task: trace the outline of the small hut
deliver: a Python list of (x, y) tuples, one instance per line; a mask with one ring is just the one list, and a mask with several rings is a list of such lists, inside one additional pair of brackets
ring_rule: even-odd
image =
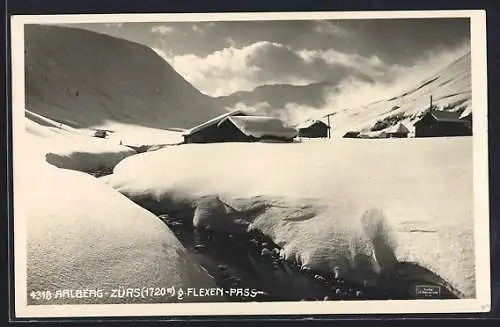
[(286, 142), (292, 142), (297, 135), (296, 129), (286, 126), (284, 122), (279, 119), (271, 117), (248, 115), (241, 111), (237, 110), (219, 116), (188, 130), (183, 133), (184, 143), (209, 143), (232, 142), (250, 142), (263, 141)]
[(297, 126), (298, 130), (298, 136), (306, 138), (324, 138), (328, 137), (328, 132), (330, 128), (327, 124), (319, 120), (307, 120), (307, 121)]
[(97, 130), (95, 131), (93, 136), (95, 137), (102, 138), (106, 138), (108, 134), (108, 131), (106, 130)]
[(360, 132), (356, 131), (349, 131), (344, 134), (343, 138), (359, 138), (360, 136)]
[(386, 136), (389, 138), (407, 138), (410, 132), (410, 131), (403, 123), (399, 123), (399, 124), (393, 126), (387, 130), (386, 131)]
[(468, 136), (472, 135), (471, 123), (466, 119), (460, 119), (460, 112), (454, 112), (438, 110), (428, 110), (421, 118), (421, 119), (414, 124), (415, 128), (415, 137), (433, 137), (456, 136)]

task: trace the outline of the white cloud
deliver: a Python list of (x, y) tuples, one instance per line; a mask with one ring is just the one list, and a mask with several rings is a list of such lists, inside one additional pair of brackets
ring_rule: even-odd
[(337, 51), (333, 49), (327, 50), (301, 50), (297, 52), (307, 63), (323, 62), (330, 66), (339, 65), (354, 68), (363, 72), (369, 75), (376, 75), (381, 71), (387, 69), (387, 64), (382, 61), (378, 56), (374, 55), (368, 58), (355, 54), (350, 54)]
[[(174, 68), (179, 73), (202, 92), (214, 96), (227, 95), (242, 90), (250, 90), (262, 84), (268, 84), (285, 83), (299, 85), (320, 81), (326, 78), (331, 74), (342, 76), (349, 75), (351, 71), (358, 70), (366, 74), (370, 74), (384, 65), (378, 58), (364, 58), (360, 56), (347, 54), (335, 51), (310, 51), (306, 50), (298, 51), (276, 42), (261, 41), (239, 48), (232, 46), (214, 52), (204, 57), (195, 56), (191, 54), (185, 55), (173, 56), (160, 53)], [(228, 43), (232, 41), (228, 39)]]
[(341, 27), (331, 22), (325, 21), (317, 21), (314, 30), (317, 34), (318, 33), (325, 35), (331, 35), (336, 36), (347, 37), (349, 36), (349, 32)]
[(225, 40), (225, 43), (230, 47), (235, 47), (236, 43), (235, 40), (229, 37), (228, 36)]
[(192, 29), (194, 32), (202, 34), (202, 35), (206, 33), (205, 32), (204, 29), (201, 28), (196, 25), (194, 25), (193, 24)]
[(175, 28), (171, 26), (161, 25), (156, 25), (152, 27), (151, 30), (154, 33), (159, 33), (157, 34), (167, 35), (173, 33), (175, 30)]
[(387, 66), (386, 74), (391, 76), (372, 83), (364, 82), (358, 79), (346, 79), (340, 83), (339, 88), (326, 97), (326, 104), (320, 108), (316, 108), (290, 103), (279, 114), (280, 117), (292, 123), (303, 121), (307, 119), (314, 118), (318, 119), (328, 113), (342, 109), (358, 107), (377, 101), (388, 99), (412, 88), (416, 86), (421, 82), (439, 72), (452, 62), (467, 53), (470, 49), (469, 45), (466, 43), (451, 49), (438, 49), (430, 50), (413, 65), (409, 67), (404, 67), (395, 65)]
[(470, 42), (465, 42), (453, 48), (437, 48), (426, 51), (421, 57), (416, 60), (412, 66), (406, 67), (397, 65), (393, 65), (384, 73), (388, 76), (384, 80), (391, 81), (394, 86), (391, 90), (392, 92), (401, 91), (425, 79), (438, 72), (438, 70), (443, 69), (453, 61), (470, 51)]
[[(175, 70), (201, 91), (212, 96), (221, 96), (244, 90), (251, 90), (260, 85), (282, 83), (302, 85), (330, 78), (341, 88), (342, 94), (333, 96), (327, 101), (329, 105), (324, 108), (314, 108), (328, 110), (332, 105), (353, 106), (393, 96), (398, 92), (413, 86), (421, 80), (428, 77), (467, 51), (468, 43), (453, 49), (436, 49), (427, 52), (411, 66), (400, 66), (385, 62), (375, 55), (364, 57), (357, 54), (350, 54), (334, 50), (296, 50), (276, 42), (261, 41), (239, 48), (231, 46), (203, 57), (190, 54), (175, 56), (157, 48), (158, 53), (173, 66)], [(306, 108), (301, 108), (296, 112), (307, 112)], [(363, 82), (363, 76), (369, 77)]]
[(204, 93), (214, 96), (224, 95), (241, 90), (252, 90), (256, 85), (247, 77), (259, 69), (256, 67), (250, 67), (246, 65), (247, 52), (243, 51), (238, 51), (234, 48), (230, 47), (214, 53), (203, 58), (192, 55), (172, 56), (159, 49), (155, 49), (171, 66), (187, 80)]
[(108, 27), (122, 27), (123, 23), (119, 22), (115, 23), (106, 23), (105, 26)]

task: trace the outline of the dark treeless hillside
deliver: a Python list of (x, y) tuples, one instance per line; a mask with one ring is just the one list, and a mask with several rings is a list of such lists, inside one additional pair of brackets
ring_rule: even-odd
[(109, 121), (158, 128), (188, 128), (213, 116), (222, 113), (223, 109), (216, 106), (212, 98), (201, 93), (176, 72), (173, 68), (151, 49), (140, 44), (84, 30), (57, 26), (35, 25), (25, 25), (26, 107), (31, 111), (75, 127), (96, 127)]

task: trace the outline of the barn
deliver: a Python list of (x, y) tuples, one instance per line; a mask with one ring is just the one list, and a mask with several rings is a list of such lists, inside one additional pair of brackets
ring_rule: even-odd
[(298, 137), (311, 138), (325, 138), (329, 136), (329, 132), (330, 128), (327, 124), (319, 120), (307, 120), (307, 121), (297, 126), (298, 132)]
[(232, 142), (251, 142), (264, 141), (287, 142), (292, 142), (297, 135), (296, 129), (287, 126), (279, 119), (271, 117), (248, 115), (241, 111), (237, 110), (219, 116), (188, 130), (183, 133), (184, 143), (209, 143)]
[(458, 112), (443, 111), (437, 110), (431, 110), (422, 116), (422, 118), (414, 124), (415, 130), (415, 137), (427, 137), (460, 136), (468, 136), (472, 135), (472, 130), (469, 121), (465, 119), (460, 119), (460, 113)]
[(399, 123), (399, 124), (393, 126), (387, 130), (386, 131), (386, 136), (389, 138), (407, 138), (410, 132), (410, 131), (403, 123)]

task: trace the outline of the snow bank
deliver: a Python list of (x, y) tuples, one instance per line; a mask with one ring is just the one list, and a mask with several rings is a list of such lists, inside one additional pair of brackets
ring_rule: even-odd
[(118, 145), (121, 141), (123, 145), (132, 146), (177, 144), (183, 141), (182, 132), (173, 130), (160, 129), (112, 122), (109, 122), (99, 126), (99, 128), (105, 129), (114, 131), (109, 135), (109, 140), (113, 140)]
[(344, 140), (287, 144), (234, 144), (181, 145), (128, 158), (118, 164), (113, 174), (103, 180), (137, 203), (157, 213), (164, 212), (182, 215), (199, 225), (234, 232), (255, 228), (270, 236), (282, 247), (285, 257), (312, 269), (330, 270), (337, 266), (352, 279), (368, 279), (392, 268), (395, 260), (415, 262), (443, 277), (465, 297), (475, 297), (472, 191), (472, 138), (457, 138), (378, 140)]
[(136, 154), (134, 150), (125, 146), (112, 143), (106, 140), (74, 138), (69, 138), (53, 144), (49, 147), (46, 153), (46, 160), (51, 164), (57, 167), (88, 172), (100, 169), (112, 169), (118, 163), (126, 157)]
[[(50, 290), (54, 295), (56, 290), (94, 290), (99, 289), (110, 293), (101, 298), (65, 299), (44, 300), (43, 304), (178, 302), (177, 298), (166, 296), (157, 296), (147, 295), (143, 298), (117, 298), (112, 296), (113, 289), (134, 288), (161, 288), (178, 287), (215, 287), (214, 281), (196, 262), (180, 243), (172, 232), (156, 216), (133, 203), (107, 185), (98, 181), (92, 176), (78, 172), (56, 168), (41, 161), (35, 160), (23, 167), (23, 172), (16, 182), (16, 193), (27, 205), (21, 208), (27, 231), (27, 290)], [(221, 298), (190, 297), (185, 295), (183, 301), (217, 301)]]
[(76, 135), (75, 130), (69, 129), (65, 125), (62, 129), (60, 124), (59, 127), (56, 122), (51, 121), (46, 118), (42, 116), (27, 112), (26, 110), (27, 117), (31, 117), (26, 119), (25, 120), (25, 128), (26, 132), (32, 135), (37, 136), (42, 138), (46, 138), (58, 136), (72, 136)]
[(79, 135), (67, 130), (44, 126), (30, 119), (25, 119), (26, 127), (26, 137), (23, 141), (25, 146), (32, 147), (34, 151), (45, 157), (47, 162), (57, 167), (88, 172), (100, 169), (112, 169), (119, 162), (125, 158), (136, 153), (133, 149), (116, 143), (112, 140), (102, 139)]

